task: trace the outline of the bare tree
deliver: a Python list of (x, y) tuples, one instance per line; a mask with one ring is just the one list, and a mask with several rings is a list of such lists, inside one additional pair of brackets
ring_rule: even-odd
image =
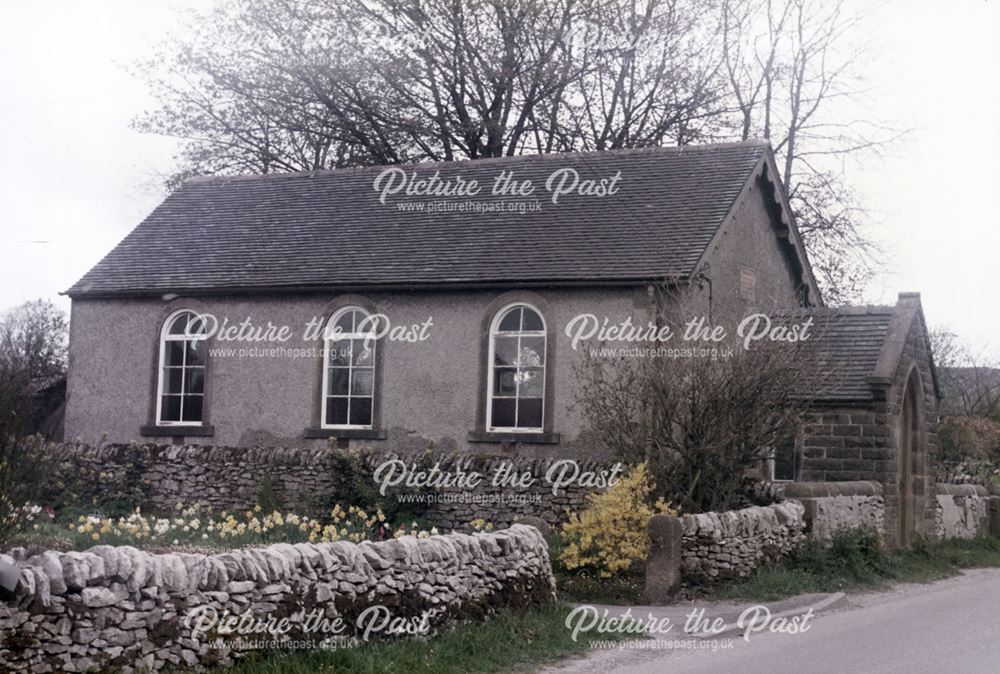
[(172, 185), (192, 174), (261, 173), (581, 150), (598, 150), (765, 137), (771, 140), (794, 209), (827, 299), (835, 303), (856, 298), (872, 272), (878, 251), (864, 233), (866, 214), (844, 179), (843, 158), (880, 149), (893, 135), (866, 121), (846, 118), (845, 104), (863, 94), (852, 37), (863, 17), (844, 13), (840, 0), (470, 0), (224, 0), (212, 12), (192, 17), (187, 35), (166, 45), (157, 57), (137, 67), (160, 101), (160, 106), (135, 121), (137, 129), (185, 139)]
[(1000, 423), (1000, 363), (980, 353), (975, 352), (959, 340), (955, 334), (944, 328), (939, 328), (931, 331), (931, 340), (940, 382), (944, 395), (942, 413), (947, 416), (983, 417)]
[[(553, 115), (552, 128), (561, 128), (558, 149), (601, 150), (689, 143), (718, 136), (720, 111), (727, 105), (717, 76), (719, 63), (714, 39), (717, 25), (714, 13), (702, 11), (703, 5), (682, 0), (648, 0), (634, 3), (607, 2), (584, 22), (573, 25), (569, 45), (584, 74), (573, 82), (561, 103), (561, 115)], [(550, 151), (550, 146), (537, 144), (531, 150)]]
[(627, 462), (648, 461), (659, 495), (687, 512), (722, 511), (735, 506), (746, 493), (750, 474), (760, 469), (781, 439), (793, 432), (804, 405), (801, 393), (802, 354), (798, 348), (773, 343), (749, 349), (735, 348), (729, 357), (604, 357), (588, 354), (579, 369), (578, 405), (599, 436)]
[(761, 137), (770, 139), (802, 234), (828, 302), (834, 304), (855, 300), (874, 273), (881, 251), (863, 232), (869, 216), (844, 178), (844, 162), (848, 157), (872, 156), (900, 136), (898, 132), (867, 119), (849, 117), (855, 113), (850, 104), (865, 94), (865, 86), (859, 74), (864, 47), (851, 37), (860, 32), (865, 15), (846, 12), (843, 0), (722, 0), (722, 32), (724, 72), (737, 110), (736, 125), (742, 138)]
[(180, 178), (193, 173), (264, 172), (332, 168), (352, 164), (495, 157), (525, 153), (630, 147), (695, 140), (719, 97), (708, 47), (703, 39), (713, 28), (692, 0), (647, 0), (635, 4), (592, 0), (491, 0), (459, 1), (358, 0), (233, 0), (190, 23), (192, 32), (137, 69), (162, 101), (161, 107), (135, 121), (138, 129), (185, 139)]

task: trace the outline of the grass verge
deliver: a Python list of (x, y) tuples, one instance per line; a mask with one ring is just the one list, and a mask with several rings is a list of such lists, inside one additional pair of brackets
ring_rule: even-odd
[(714, 598), (736, 600), (775, 600), (806, 593), (876, 589), (894, 582), (928, 582), (958, 574), (963, 569), (981, 567), (1000, 567), (1000, 539), (989, 537), (968, 540), (952, 539), (938, 543), (918, 544), (907, 550), (887, 551), (874, 536), (859, 531), (848, 531), (837, 535), (827, 547), (810, 541), (796, 553), (779, 564), (758, 569), (747, 581), (718, 588), (712, 594)]
[(644, 584), (644, 576), (633, 574), (623, 574), (619, 576), (608, 578), (557, 571), (556, 578), (559, 597), (564, 601), (582, 603), (595, 603), (615, 605), (632, 605), (641, 603), (641, 594)]
[[(460, 624), (426, 641), (408, 639), (370, 643), (354, 648), (332, 651), (318, 651), (268, 654), (245, 661), (225, 670), (226, 674), (311, 674), (317, 672), (344, 674), (386, 674), (394, 672), (456, 674), (473, 674), (518, 671), (552, 662), (588, 650), (588, 642), (584, 639), (574, 642), (564, 622), (571, 607), (555, 602), (544, 606), (521, 611), (504, 611), (492, 617), (488, 622)], [(614, 634), (602, 635), (602, 639), (614, 638)]]

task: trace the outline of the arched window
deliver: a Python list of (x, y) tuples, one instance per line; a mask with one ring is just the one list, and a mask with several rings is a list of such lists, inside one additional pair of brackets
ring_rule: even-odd
[(490, 330), (487, 409), (487, 425), (489, 431), (539, 431), (543, 430), (546, 356), (546, 326), (540, 312), (527, 304), (514, 304), (501, 309), (494, 318)]
[(158, 379), (158, 391), (156, 425), (202, 425), (204, 416), (204, 405), (207, 329), (206, 320), (191, 310), (182, 310), (169, 315), (161, 330)]
[(322, 427), (327, 428), (351, 428), (372, 429), (375, 387), (375, 358), (377, 322), (369, 313), (357, 306), (347, 306), (336, 311), (327, 322), (324, 333), (324, 360), (322, 414)]

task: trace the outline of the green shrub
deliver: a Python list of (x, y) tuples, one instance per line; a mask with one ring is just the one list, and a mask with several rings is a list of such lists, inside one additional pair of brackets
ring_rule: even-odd
[(33, 522), (40, 509), (37, 504), (45, 502), (43, 496), (46, 476), (52, 474), (53, 457), (50, 445), (39, 436), (11, 437), (0, 445), (0, 543), (4, 543)]
[(151, 486), (144, 478), (150, 459), (150, 452), (148, 447), (133, 443), (121, 449), (120, 461), (113, 468), (100, 469), (76, 452), (58, 452), (53, 462), (52, 469), (42, 484), (40, 502), (51, 507), (59, 514), (100, 513), (108, 517), (120, 517), (128, 515), (146, 503)]
[(821, 576), (844, 578), (862, 582), (871, 581), (878, 577), (891, 575), (892, 563), (889, 554), (876, 534), (865, 530), (855, 529), (838, 531), (827, 545), (811, 539), (790, 555), (784, 564), (785, 568)]
[(284, 506), (282, 500), (276, 495), (272, 475), (266, 474), (260, 481), (258, 485), (257, 498), (257, 503), (263, 511), (268, 513), (283, 510)]
[[(327, 461), (327, 470), (332, 474), (334, 486), (330, 493), (319, 495), (314, 499), (313, 509), (320, 512), (328, 511), (338, 504), (347, 503), (370, 512), (380, 509), (388, 519), (393, 521), (420, 520), (429, 507), (427, 501), (416, 499), (405, 501), (399, 497), (403, 495), (424, 495), (434, 493), (432, 488), (413, 488), (401, 486), (388, 488), (384, 495), (379, 493), (379, 485), (373, 480), (373, 464), (375, 460), (372, 450), (366, 448), (332, 451)], [(407, 459), (416, 464), (417, 470), (428, 470), (436, 460), (431, 449), (429, 449), (418, 457)]]

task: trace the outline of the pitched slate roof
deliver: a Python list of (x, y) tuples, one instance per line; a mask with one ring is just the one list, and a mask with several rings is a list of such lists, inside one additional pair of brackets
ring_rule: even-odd
[[(919, 294), (902, 292), (896, 306), (866, 306), (823, 308), (815, 308), (796, 313), (796, 317), (811, 316), (815, 319), (810, 338), (804, 342), (806, 357), (802, 379), (802, 396), (815, 401), (846, 402), (875, 400), (880, 386), (894, 383), (903, 348), (914, 320), (918, 320), (927, 340)], [(931, 361), (932, 385), (940, 397), (936, 371)]]
[(814, 320), (811, 336), (807, 342), (812, 372), (802, 380), (806, 387), (802, 394), (812, 400), (873, 400), (874, 391), (867, 378), (874, 373), (885, 344), (894, 311), (893, 306), (868, 306), (864, 307), (844, 307), (814, 310), (810, 312)]
[[(354, 288), (391, 286), (577, 283), (602, 283), (689, 275), (767, 150), (765, 143), (746, 143), (531, 156), (398, 167), (426, 179), (438, 171), (441, 181), (478, 180), (482, 192), (474, 198), (390, 195), (383, 205), (372, 183), (387, 166), (267, 176), (194, 179), (175, 191), (98, 264), (66, 292), (73, 297), (195, 291), (212, 292), (267, 289)], [(567, 167), (578, 172), (580, 180), (610, 178), (620, 171), (617, 194), (606, 196), (565, 195), (555, 205), (544, 185), (553, 172)], [(539, 201), (541, 211), (471, 212), (467, 210), (427, 211), (428, 203), (445, 201), (472, 209), (490, 202)], [(515, 180), (531, 179), (536, 191), (529, 197), (494, 197), (489, 192), (501, 170), (511, 172)]]

